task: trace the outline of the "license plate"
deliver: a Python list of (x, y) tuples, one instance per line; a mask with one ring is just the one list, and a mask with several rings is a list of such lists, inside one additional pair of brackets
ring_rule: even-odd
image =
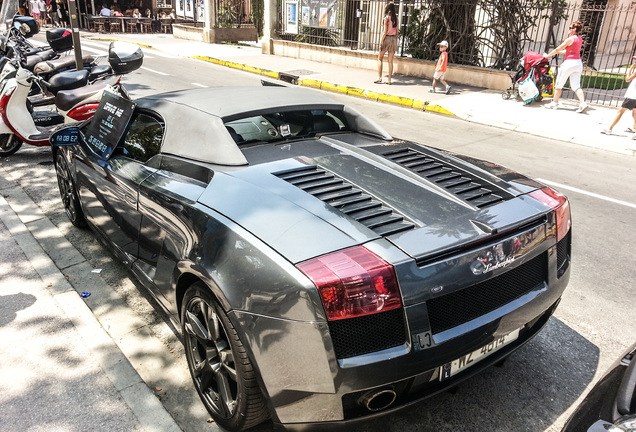
[(463, 356), (440, 367), (439, 381), (443, 381), (472, 366), (481, 360), (512, 342), (518, 338), (520, 330), (518, 329), (510, 333), (496, 339), (481, 348)]

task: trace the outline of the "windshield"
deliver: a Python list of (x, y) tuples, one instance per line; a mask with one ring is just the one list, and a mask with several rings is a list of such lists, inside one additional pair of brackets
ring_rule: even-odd
[(305, 110), (283, 111), (247, 117), (225, 122), (226, 127), (237, 144), (244, 145), (252, 143), (273, 142), (298, 138), (314, 137), (318, 134), (349, 131), (344, 113), (340, 110), (320, 110)]
[(18, 11), (18, 0), (4, 0), (1, 7), (0, 12), (0, 33), (6, 34), (8, 29), (10, 28), (11, 23), (14, 16)]

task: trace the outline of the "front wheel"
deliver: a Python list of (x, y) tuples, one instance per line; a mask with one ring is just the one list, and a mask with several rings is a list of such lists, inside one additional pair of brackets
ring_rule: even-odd
[(268, 412), (256, 378), (256, 373), (235, 329), (220, 305), (213, 297), (207, 286), (200, 282), (192, 285), (186, 292), (183, 300), (181, 312), (181, 322), (187, 361), (195, 387), (205, 406), (217, 424), (229, 431), (240, 431), (255, 426), (268, 418)]
[(9, 156), (17, 152), (21, 147), (23, 143), (20, 139), (15, 136), (15, 134), (0, 134), (0, 157)]
[(55, 165), (59, 190), (66, 215), (73, 225), (77, 227), (86, 227), (86, 220), (80, 205), (79, 199), (66, 160), (61, 152), (58, 152)]

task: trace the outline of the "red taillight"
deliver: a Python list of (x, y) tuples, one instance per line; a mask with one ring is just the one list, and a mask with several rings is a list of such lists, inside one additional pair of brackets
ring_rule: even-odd
[(529, 195), (555, 210), (557, 229), (557, 241), (561, 240), (568, 232), (571, 226), (571, 219), (569, 203), (566, 197), (553, 189), (546, 187), (532, 192)]
[(401, 307), (401, 299), (396, 277), (393, 267), (375, 254), (361, 245), (329, 254), (300, 263), (296, 266), (311, 279), (318, 289), (328, 320), (336, 320), (355, 317), (394, 309)]

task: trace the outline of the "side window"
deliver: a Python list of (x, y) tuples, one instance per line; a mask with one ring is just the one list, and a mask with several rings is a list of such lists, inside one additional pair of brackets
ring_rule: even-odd
[(140, 113), (131, 121), (130, 126), (123, 140), (115, 151), (115, 154), (119, 154), (133, 159), (142, 163), (144, 163), (152, 157), (159, 153), (163, 136), (163, 123), (153, 117), (146, 114)]

